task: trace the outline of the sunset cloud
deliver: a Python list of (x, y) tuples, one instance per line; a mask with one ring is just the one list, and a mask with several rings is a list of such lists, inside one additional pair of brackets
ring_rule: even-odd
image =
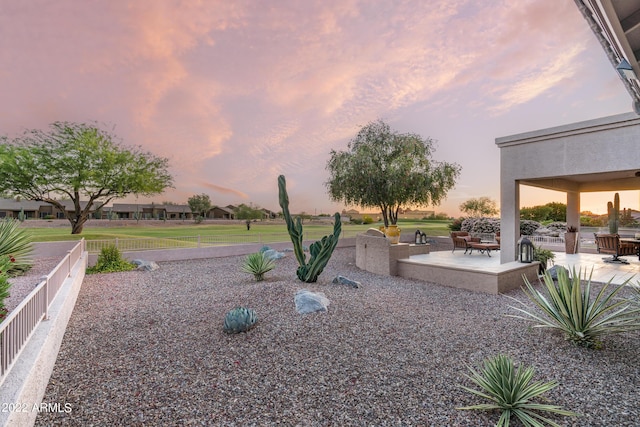
[[(526, 0), (478, 2), (470, 0), (415, 2), (398, 0), (366, 2), (350, 0), (256, 2), (217, 0), (198, 2), (155, 0), (92, 2), (34, 0), (3, 3), (0, 19), (0, 86), (0, 133), (12, 135), (26, 128), (42, 128), (54, 120), (96, 121), (116, 126), (116, 132), (126, 142), (170, 158), (177, 188), (165, 196), (184, 202), (188, 196), (211, 189), (218, 204), (249, 202), (276, 209), (278, 174), (287, 174), (293, 203), (308, 211), (318, 209), (333, 210), (323, 186), (327, 178), (325, 167), (330, 149), (343, 149), (361, 126), (379, 117), (424, 136), (437, 136), (445, 142), (438, 155), (454, 157), (464, 168), (457, 197), (479, 191), (477, 182), (490, 181), (496, 195), (499, 169), (493, 139), (505, 132), (530, 130), (532, 116), (540, 119), (540, 125), (555, 125), (560, 113), (529, 109), (539, 101), (551, 98), (563, 117), (581, 119), (628, 110), (629, 101), (573, 1)], [(481, 155), (464, 146), (482, 146)]]

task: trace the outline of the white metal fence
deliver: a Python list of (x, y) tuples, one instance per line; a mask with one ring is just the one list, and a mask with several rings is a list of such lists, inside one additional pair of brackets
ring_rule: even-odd
[[(530, 235), (528, 236), (522, 236), (529, 239), (534, 245), (539, 246), (551, 247), (555, 246), (559, 246), (564, 247), (564, 237), (558, 237), (535, 235)], [(596, 249), (595, 238), (589, 238), (589, 234), (593, 235), (590, 233), (588, 234), (580, 234), (580, 248), (587, 249)]]
[(0, 325), (0, 385), (2, 383), (36, 328), (41, 321), (48, 318), (49, 307), (66, 279), (76, 264), (80, 260), (85, 249), (85, 240), (83, 239), (77, 243), (48, 275), (44, 276), (42, 280), (34, 289), (7, 317)]
[[(564, 238), (561, 236), (556, 237), (552, 236), (534, 235), (526, 235), (525, 237), (535, 245), (538, 246), (552, 247), (556, 246), (560, 247), (564, 247)], [(589, 248), (594, 250), (596, 248), (595, 239), (592, 237), (593, 233), (581, 233), (580, 240), (580, 247), (585, 249)], [(495, 233), (471, 233), (472, 236), (481, 238), (484, 241), (495, 241)]]
[[(290, 241), (290, 237), (288, 233), (251, 233), (244, 234), (230, 235), (186, 236), (178, 237), (109, 239), (101, 240), (90, 240), (86, 241), (86, 250), (92, 254), (99, 253), (103, 247), (114, 245), (123, 252), (162, 249), (193, 248), (220, 246), (226, 246), (238, 244), (264, 244)], [(304, 240), (318, 240), (331, 232), (325, 231), (312, 231), (304, 233)], [(343, 229), (340, 238), (354, 237), (363, 231), (350, 230), (346, 233)]]

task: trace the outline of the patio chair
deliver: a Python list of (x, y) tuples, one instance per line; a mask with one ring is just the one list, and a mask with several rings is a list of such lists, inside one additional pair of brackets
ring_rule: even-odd
[(451, 236), (453, 243), (453, 248), (452, 253), (457, 249), (465, 249), (465, 254), (472, 249), (469, 243), (480, 243), (482, 239), (470, 236), (468, 232), (459, 231), (451, 232)]
[(629, 264), (627, 260), (620, 258), (621, 256), (636, 255), (635, 246), (632, 244), (620, 242), (620, 238), (618, 234), (595, 234), (596, 244), (598, 253), (609, 254), (613, 257), (603, 258), (603, 261), (611, 263)]

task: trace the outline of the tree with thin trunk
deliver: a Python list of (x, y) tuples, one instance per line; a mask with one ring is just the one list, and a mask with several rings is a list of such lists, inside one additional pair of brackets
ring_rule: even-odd
[(485, 216), (490, 216), (497, 215), (499, 212), (496, 201), (493, 200), (488, 197), (484, 196), (483, 197), (475, 198), (470, 199), (460, 204), (459, 209), (463, 212), (472, 217)]
[[(100, 210), (112, 200), (132, 195), (149, 196), (162, 193), (166, 188), (172, 187), (173, 179), (168, 170), (168, 159), (156, 156), (137, 147), (127, 147), (122, 145), (115, 135), (96, 126), (82, 123), (55, 122), (46, 130), (28, 130), (21, 136), (11, 140), (5, 137), (0, 145), (0, 190), (27, 200), (42, 201), (55, 206), (71, 222), (72, 234), (81, 234), (84, 225), (92, 213)], [(69, 208), (62, 199), (70, 200), (73, 206)]]
[(401, 134), (393, 130), (381, 119), (363, 127), (348, 145), (348, 151), (331, 151), (327, 167), (331, 176), (326, 183), (330, 199), (350, 205), (380, 209), (386, 227), (397, 222), (400, 207), (437, 205), (445, 198), (448, 191), (453, 188), (461, 167), (455, 163), (437, 162), (431, 159), (435, 143), (432, 139), (409, 133)]
[(240, 204), (235, 210), (235, 219), (244, 219), (248, 230), (250, 230), (251, 221), (264, 218), (264, 211), (257, 206), (250, 203), (249, 205), (244, 204)]
[(212, 207), (210, 196), (204, 193), (198, 195), (194, 195), (188, 199), (188, 204), (195, 218), (199, 217), (206, 218), (208, 214)]

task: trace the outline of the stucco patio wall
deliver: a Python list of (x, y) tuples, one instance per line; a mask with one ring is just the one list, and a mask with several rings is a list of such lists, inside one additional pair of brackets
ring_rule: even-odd
[(450, 266), (433, 265), (408, 259), (398, 260), (397, 272), (400, 277), (432, 282), (451, 287), (492, 294), (504, 293), (522, 287), (524, 274), (531, 283), (537, 282), (538, 262), (527, 264), (515, 262), (504, 264), (500, 272), (486, 271), (475, 268), (469, 268)]

